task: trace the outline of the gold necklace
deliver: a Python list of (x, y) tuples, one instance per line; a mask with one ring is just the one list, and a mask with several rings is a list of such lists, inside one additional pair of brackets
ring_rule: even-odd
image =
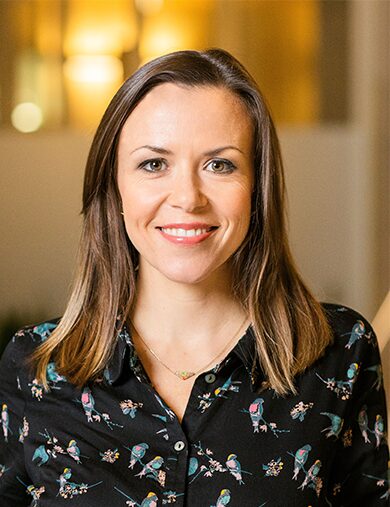
[(209, 362), (204, 366), (196, 371), (178, 370), (173, 370), (159, 358), (157, 354), (148, 346), (140, 334), (135, 327), (133, 323), (130, 323), (138, 336), (147, 349), (157, 360), (161, 364), (174, 375), (182, 380), (186, 380), (198, 374), (202, 371), (206, 369), (221, 355), (226, 351), (229, 346), (237, 337), (239, 335), (247, 320), (247, 317), (246, 317), (232, 338), (216, 356)]

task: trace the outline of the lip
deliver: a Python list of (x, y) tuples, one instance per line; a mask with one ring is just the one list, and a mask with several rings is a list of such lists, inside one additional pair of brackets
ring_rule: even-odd
[(208, 229), (212, 227), (214, 228), (218, 227), (211, 224), (198, 222), (194, 222), (192, 223), (178, 223), (166, 224), (162, 226), (157, 227), (158, 229), (165, 228), (163, 229), (172, 228), (180, 228), (185, 230), (198, 229)]
[[(179, 245), (186, 245), (188, 246), (197, 244), (202, 242), (209, 238), (219, 227), (213, 226), (209, 226), (208, 224), (200, 224), (201, 226), (200, 228), (198, 222), (195, 227), (193, 224), (171, 224), (163, 227), (172, 228), (181, 228), (185, 230), (196, 229), (194, 228), (208, 229), (212, 227), (212, 229), (204, 233), (197, 236), (193, 236), (189, 237), (185, 236), (174, 236), (170, 235), (163, 231), (161, 227), (157, 227), (162, 237), (174, 244)], [(187, 227), (182, 227), (185, 225)]]

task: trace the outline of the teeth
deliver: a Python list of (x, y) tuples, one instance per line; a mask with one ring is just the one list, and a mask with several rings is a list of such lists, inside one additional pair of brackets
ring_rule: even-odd
[(186, 230), (179, 228), (178, 229), (174, 228), (161, 228), (165, 233), (173, 236), (190, 237), (198, 236), (207, 232), (209, 230), (205, 229), (196, 229)]

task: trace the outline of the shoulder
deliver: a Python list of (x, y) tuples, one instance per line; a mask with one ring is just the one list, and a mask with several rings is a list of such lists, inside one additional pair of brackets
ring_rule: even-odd
[(369, 391), (378, 377), (380, 385), (381, 367), (381, 360), (376, 335), (368, 320), (358, 312), (348, 307), (339, 305), (325, 303), (323, 306), (333, 333), (333, 341), (327, 348), (323, 356), (314, 366), (317, 376), (321, 379), (327, 379), (325, 383), (329, 389), (336, 391), (339, 389), (341, 399), (348, 399), (353, 391)]
[(340, 378), (347, 376), (349, 380), (357, 380), (358, 374), (375, 367), (379, 369), (381, 363), (377, 339), (374, 331), (368, 320), (358, 312), (346, 306), (327, 303), (321, 303), (325, 312), (333, 334), (333, 340), (330, 345), (326, 348), (322, 357), (313, 366), (319, 368), (330, 377)]
[(371, 325), (367, 319), (357, 311), (345, 306), (327, 303), (323, 303), (323, 307), (327, 316), (329, 324), (333, 332), (333, 343), (328, 352), (339, 355), (343, 354), (344, 357), (359, 363), (369, 362), (374, 360), (379, 361), (379, 349), (376, 335)]
[(322, 306), (328, 319), (328, 321), (333, 331), (335, 339), (347, 338), (349, 333), (353, 331), (354, 339), (357, 341), (365, 335), (367, 339), (371, 337), (375, 340), (373, 329), (367, 319), (355, 310), (343, 305), (328, 303), (322, 303)]
[(46, 340), (57, 326), (60, 320), (61, 319), (57, 318), (35, 324), (26, 326), (18, 330), (13, 336), (7, 345), (1, 358), (1, 363), (2, 367), (22, 367), (23, 363), (27, 360), (29, 356), (40, 344)]

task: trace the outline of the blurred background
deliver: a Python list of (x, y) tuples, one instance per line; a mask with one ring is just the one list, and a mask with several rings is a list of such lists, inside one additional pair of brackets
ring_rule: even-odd
[(385, 0), (349, 1), (289, 0), (0, 0), (0, 159), (1, 163), (0, 182), (0, 326), (3, 343), (17, 327), (62, 314), (69, 291), (80, 229), (81, 192), (84, 166), (93, 133), (106, 106), (120, 84), (141, 64), (154, 57), (177, 49), (202, 49), (214, 46), (222, 47), (237, 57), (255, 77), (268, 101), (278, 128), (285, 164), (288, 189), (291, 243), (300, 270), (320, 300), (339, 302), (357, 309), (370, 319), (374, 317), (389, 287), (389, 2)]

